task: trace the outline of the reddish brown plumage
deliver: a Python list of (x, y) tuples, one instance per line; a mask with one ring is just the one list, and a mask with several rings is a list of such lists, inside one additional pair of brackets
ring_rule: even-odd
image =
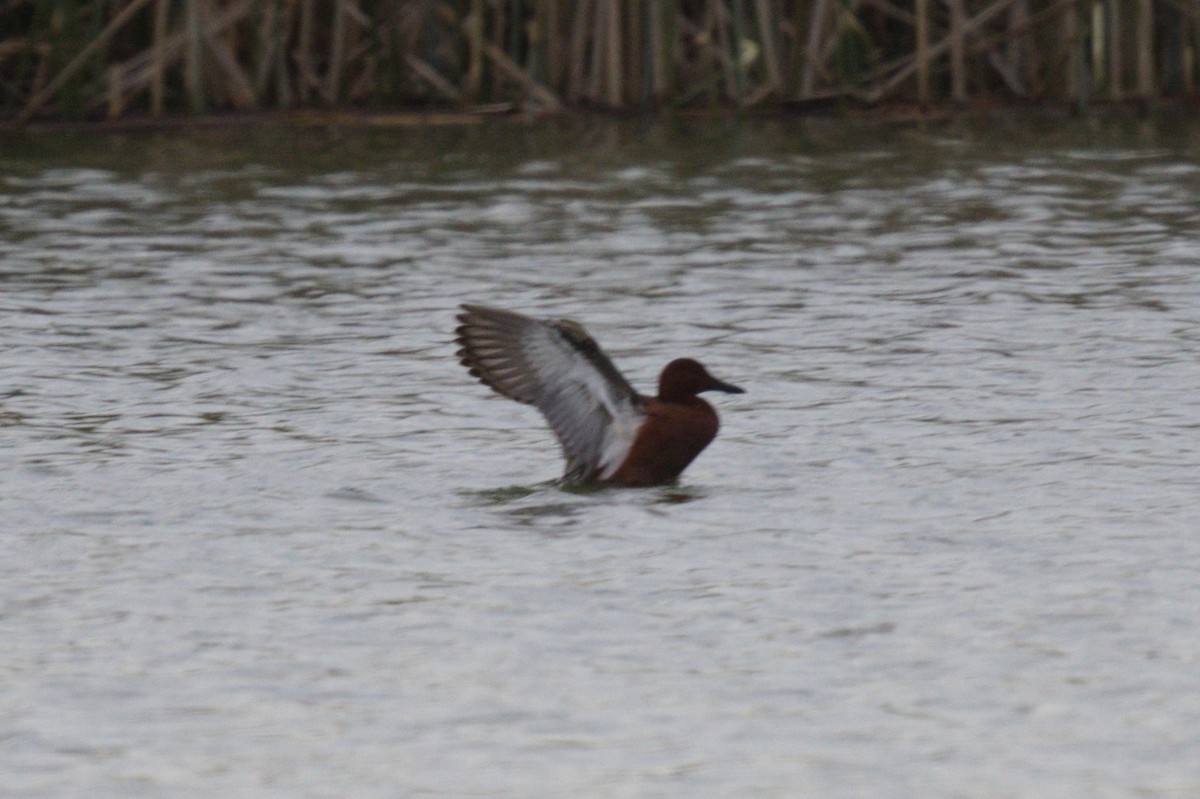
[(637, 486), (655, 485), (673, 481), (711, 443), (719, 430), (719, 420), (712, 406), (696, 395), (704, 391), (717, 390), (733, 393), (743, 393), (741, 389), (713, 378), (701, 364), (691, 359), (676, 359), (664, 368), (659, 379), (658, 396), (645, 402), (646, 416), (624, 461), (605, 482), (618, 485)]
[(673, 481), (713, 440), (720, 426), (714, 408), (696, 395), (709, 389), (742, 394), (742, 389), (713, 378), (701, 364), (691, 359), (678, 359), (668, 364), (660, 374), (657, 397), (639, 396), (581, 326), (567, 320), (537, 320), (514, 312), (466, 304), (456, 332), (460, 359), (472, 374), (506, 397), (534, 405), (545, 415), (559, 439), (568, 462), (565, 480), (628, 486), (652, 486)]
[(694, 395), (688, 402), (663, 402), (656, 399), (648, 400), (645, 406), (647, 416), (640, 428), (627, 456), (615, 472), (604, 482), (616, 485), (635, 486), (657, 485), (675, 480), (679, 475), (714, 439), (719, 427), (717, 416), (711, 405)]

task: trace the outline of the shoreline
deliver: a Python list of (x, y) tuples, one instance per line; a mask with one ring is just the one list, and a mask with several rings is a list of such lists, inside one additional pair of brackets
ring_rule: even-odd
[(1015, 114), (1053, 121), (1076, 118), (1133, 119), (1200, 112), (1200, 101), (1183, 98), (1151, 101), (1136, 100), (1096, 102), (1082, 105), (1055, 100), (1013, 102), (1009, 101), (922, 105), (911, 101), (869, 105), (854, 101), (834, 100), (743, 108), (723, 107), (615, 110), (582, 108), (555, 111), (531, 110), (512, 104), (493, 104), (467, 108), (431, 107), (306, 109), (216, 112), (203, 114), (133, 115), (101, 119), (40, 118), (25, 122), (0, 118), (0, 132), (29, 134), (80, 131), (124, 133), (235, 129), (267, 125), (292, 128), (331, 127), (386, 130), (391, 129), (473, 126), (496, 122), (520, 125), (583, 121), (713, 119), (766, 119), (808, 121), (870, 121), (886, 124), (916, 124)]

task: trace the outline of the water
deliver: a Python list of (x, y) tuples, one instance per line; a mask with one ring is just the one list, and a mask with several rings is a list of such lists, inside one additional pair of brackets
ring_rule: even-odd
[[(461, 797), (465, 796), (1186, 797), (1200, 795), (1200, 453), (1200, 246), (1200, 129), (1171, 123), (1010, 123), (928, 126), (686, 120), (656, 127), (632, 122), (360, 132), (268, 130), (125, 136), (11, 135), (0, 141), (0, 783), (9, 797)], [(538, 414), (475, 385), (453, 358), (453, 309), (462, 300), (581, 320), (643, 391), (670, 357), (693, 354), (748, 394), (715, 397), (724, 429), (677, 487), (576, 493), (546, 483), (562, 466)]]

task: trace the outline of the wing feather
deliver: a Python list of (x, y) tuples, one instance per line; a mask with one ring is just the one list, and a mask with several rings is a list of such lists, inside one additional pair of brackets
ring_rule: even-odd
[(541, 320), (505, 310), (464, 303), (456, 332), (459, 358), (472, 374), (501, 395), (538, 408), (558, 438), (567, 462), (564, 480), (587, 480), (610, 476), (624, 459), (645, 416), (642, 399), (583, 328), (570, 320)]

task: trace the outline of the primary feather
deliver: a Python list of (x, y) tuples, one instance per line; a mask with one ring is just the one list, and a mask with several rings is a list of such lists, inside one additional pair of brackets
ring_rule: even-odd
[(645, 417), (644, 402), (581, 326), (569, 320), (539, 320), (506, 310), (464, 303), (457, 330), (458, 356), (471, 373), (497, 392), (516, 401), (534, 405), (544, 415), (561, 444), (567, 464), (564, 480), (604, 479), (616, 471), (630, 450), (638, 428)]

